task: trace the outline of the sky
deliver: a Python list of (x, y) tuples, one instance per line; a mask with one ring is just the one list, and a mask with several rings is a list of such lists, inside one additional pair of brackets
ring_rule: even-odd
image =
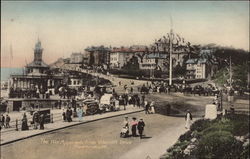
[(95, 1), (91, 2), (77, 1), (70, 2), (64, 1), (24, 1), (20, 2), (12, 1), (1, 2), (1, 67), (22, 67), (33, 60), (33, 51), (35, 43), (40, 39), (44, 48), (43, 57), (45, 63), (49, 64), (61, 57), (70, 57), (71, 52), (83, 52), (87, 46), (95, 46), (102, 45), (115, 47), (137, 45), (149, 45), (153, 43), (155, 39), (159, 38), (167, 34), (170, 30), (171, 26), (170, 17), (172, 17), (172, 26), (175, 33), (177, 33), (193, 44), (202, 44), (215, 43), (222, 46), (229, 46), (249, 50), (249, 1), (243, 1), (238, 2), (230, 1), (203, 1), (199, 2), (195, 1), (176, 2), (166, 1), (139, 1), (135, 2), (129, 1)]

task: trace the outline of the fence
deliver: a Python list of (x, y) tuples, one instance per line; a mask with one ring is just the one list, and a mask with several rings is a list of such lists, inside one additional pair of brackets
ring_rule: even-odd
[[(15, 120), (14, 120), (9, 123), (10, 127), (8, 128), (4, 127), (4, 128), (2, 127), (1, 133), (6, 133), (12, 131), (20, 131), (21, 129), (22, 123), (22, 119), (17, 119)], [(45, 124), (47, 123), (51, 123), (59, 121), (62, 121), (62, 114), (60, 113), (56, 113), (48, 115), (45, 118)], [(31, 118), (26, 119), (28, 120), (28, 127), (33, 129), (34, 123), (33, 124), (33, 119)]]

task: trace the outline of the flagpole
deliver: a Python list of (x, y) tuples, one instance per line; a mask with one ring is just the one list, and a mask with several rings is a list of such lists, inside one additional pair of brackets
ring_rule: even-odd
[(172, 36), (173, 32), (171, 27), (170, 34), (170, 63), (169, 76), (169, 85), (172, 85)]
[(171, 27), (170, 32), (170, 38), (169, 36), (170, 40), (170, 59), (169, 57), (170, 62), (169, 75), (169, 85), (172, 85), (172, 55), (173, 47), (172, 49), (173, 37), (173, 28), (172, 30), (173, 26), (172, 17), (170, 14), (170, 23)]

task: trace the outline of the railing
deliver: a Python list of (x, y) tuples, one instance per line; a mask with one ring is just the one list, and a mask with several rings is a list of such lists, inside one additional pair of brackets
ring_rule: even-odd
[[(6, 133), (12, 131), (20, 131), (22, 126), (22, 119), (17, 119), (15, 120), (10, 122), (9, 124), (10, 128), (2, 127), (1, 133)], [(44, 118), (45, 124), (50, 123), (56, 122), (58, 121), (62, 121), (62, 114), (60, 113), (56, 113), (48, 115)], [(34, 123), (33, 124), (33, 120), (32, 118), (28, 118), (27, 121), (28, 127), (33, 129)], [(48, 122), (45, 121), (50, 121)]]

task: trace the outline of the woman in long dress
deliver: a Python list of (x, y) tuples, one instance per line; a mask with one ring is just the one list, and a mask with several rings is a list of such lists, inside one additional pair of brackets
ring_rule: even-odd
[(131, 123), (131, 126), (132, 136), (135, 137), (137, 136), (136, 131), (137, 126), (138, 122), (137, 122), (135, 117), (131, 118), (133, 119)]
[(77, 115), (80, 123), (82, 120), (83, 111), (82, 107), (78, 108), (77, 109)]
[(22, 131), (25, 130), (29, 130), (27, 117), (25, 113), (24, 114), (23, 116), (21, 129)]
[(186, 129), (190, 129), (190, 128), (192, 121), (192, 115), (188, 109), (185, 117), (186, 122), (185, 127)]
[(150, 111), (153, 115), (155, 112), (155, 106), (154, 108), (155, 102), (153, 100), (150, 105), (151, 110)]

